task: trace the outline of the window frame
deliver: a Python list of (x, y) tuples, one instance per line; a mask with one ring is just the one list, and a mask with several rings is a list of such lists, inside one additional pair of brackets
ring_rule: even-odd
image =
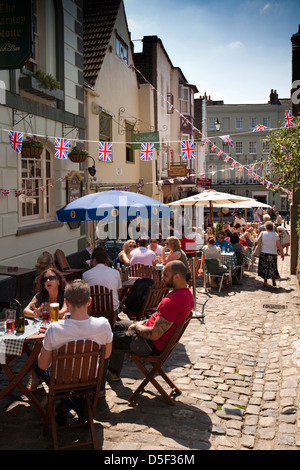
[[(32, 224), (49, 222), (54, 220), (54, 191), (52, 187), (54, 171), (53, 168), (53, 151), (45, 144), (42, 153), (40, 157), (25, 157), (21, 155), (18, 165), (18, 180), (20, 183), (19, 187), (25, 191), (29, 189), (36, 189), (33, 195), (23, 194), (18, 197), (18, 218), (20, 226), (32, 225)], [(23, 215), (23, 204), (26, 204), (26, 200), (34, 198), (39, 201), (39, 209), (38, 213), (27, 214)], [(33, 161), (35, 168), (39, 167), (38, 163), (40, 163), (41, 177), (28, 177), (29, 166)], [(25, 178), (23, 171), (23, 165), (26, 161), (27, 174)], [(49, 173), (47, 176), (47, 162), (49, 165)], [(34, 184), (28, 184), (31, 180)], [(40, 189), (45, 187), (44, 192)]]

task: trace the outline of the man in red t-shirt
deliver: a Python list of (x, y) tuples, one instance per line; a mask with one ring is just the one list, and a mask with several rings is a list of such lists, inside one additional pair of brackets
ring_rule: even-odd
[(194, 298), (191, 290), (187, 287), (186, 280), (186, 266), (180, 261), (176, 260), (168, 263), (164, 268), (162, 274), (162, 278), (167, 286), (174, 289), (160, 302), (156, 310), (149, 319), (138, 322), (133, 322), (129, 320), (123, 320), (114, 324), (112, 353), (109, 363), (107, 377), (111, 380), (120, 380), (120, 374), (123, 364), (124, 356), (127, 351), (131, 351), (141, 356), (145, 356), (151, 354), (160, 354), (164, 349), (171, 338), (176, 328), (181, 321), (186, 318), (194, 307)]

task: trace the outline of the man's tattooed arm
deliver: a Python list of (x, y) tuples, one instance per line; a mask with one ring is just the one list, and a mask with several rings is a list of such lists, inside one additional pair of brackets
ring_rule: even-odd
[(169, 330), (173, 323), (166, 320), (160, 315), (159, 314), (152, 327), (148, 327), (139, 322), (135, 323), (130, 326), (130, 329), (134, 329), (139, 335), (146, 339), (154, 341), (159, 339), (165, 332)]

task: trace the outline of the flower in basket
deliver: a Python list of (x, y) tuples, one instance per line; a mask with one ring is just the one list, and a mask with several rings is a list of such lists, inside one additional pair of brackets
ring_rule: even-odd
[(43, 149), (44, 145), (41, 141), (37, 140), (36, 135), (31, 136), (33, 137), (27, 136), (26, 138), (22, 143), (22, 147), (21, 152), (23, 156), (34, 157), (40, 157)]
[(43, 149), (44, 144), (36, 139), (36, 135), (33, 135), (33, 137), (27, 136), (25, 140), (23, 140), (22, 144), (22, 148), (39, 148)]
[(73, 146), (68, 154), (69, 159), (73, 162), (84, 162), (89, 154), (90, 153), (82, 148), (83, 147), (77, 146)]

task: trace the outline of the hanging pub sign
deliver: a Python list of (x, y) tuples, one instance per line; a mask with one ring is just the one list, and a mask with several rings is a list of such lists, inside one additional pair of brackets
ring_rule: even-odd
[(133, 141), (132, 148), (133, 150), (137, 150), (141, 148), (141, 144), (145, 142), (152, 143), (154, 143), (154, 148), (158, 148), (160, 147), (159, 136), (159, 132), (151, 132), (147, 133), (140, 133), (132, 134), (132, 143)]
[[(78, 172), (75, 171), (66, 178), (67, 203), (68, 204), (73, 201), (83, 196), (83, 179), (82, 175)], [(79, 228), (80, 224), (80, 222), (68, 222), (70, 229), (74, 229)]]
[(0, 70), (5, 69), (17, 69), (22, 67), (28, 60), (32, 54), (33, 50), (33, 31), (32, 8), (32, 0), (12, 0), (2, 1), (0, 0)]

